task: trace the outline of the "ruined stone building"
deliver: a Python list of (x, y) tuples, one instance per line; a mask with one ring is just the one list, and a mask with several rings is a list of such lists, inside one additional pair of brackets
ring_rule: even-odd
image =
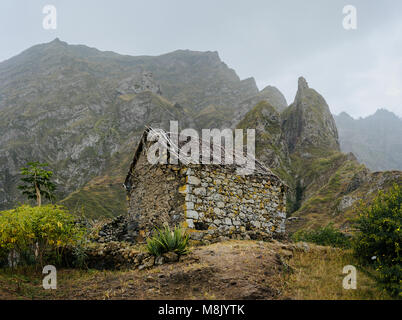
[(133, 237), (140, 242), (145, 240), (155, 228), (167, 223), (172, 227), (179, 225), (186, 227), (191, 239), (213, 242), (229, 238), (236, 239), (266, 239), (284, 234), (286, 216), (285, 209), (285, 195), (287, 187), (281, 180), (268, 169), (256, 170), (252, 175), (238, 176), (235, 165), (191, 164), (149, 164), (146, 153), (149, 143), (146, 138), (149, 131), (145, 131), (134, 154), (134, 158), (125, 181), (125, 186), (128, 198), (128, 208), (129, 218), (131, 222), (130, 231)]

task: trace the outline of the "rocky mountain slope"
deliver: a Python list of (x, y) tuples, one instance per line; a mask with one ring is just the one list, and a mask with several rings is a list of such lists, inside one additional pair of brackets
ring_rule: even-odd
[(333, 118), (326, 102), (322, 96), (313, 89), (310, 89), (305, 79), (302, 76), (298, 81), (298, 90), (294, 102), (283, 114), (283, 126), (285, 138), (290, 152), (307, 152), (303, 156), (308, 156), (310, 148), (326, 150), (334, 150), (339, 151), (338, 132)]
[(353, 204), (359, 199), (370, 199), (378, 189), (385, 189), (394, 182), (401, 183), (401, 172), (386, 172), (373, 174), (351, 154), (341, 154), (336, 125), (325, 99), (307, 84), (304, 78), (299, 78), (298, 89), (294, 102), (288, 107), (285, 98), (276, 88), (269, 86), (259, 92), (253, 78), (242, 80), (221, 60), (216, 52), (198, 52), (181, 50), (155, 57), (143, 56), (135, 57), (106, 52), (80, 45), (70, 45), (57, 39), (52, 42), (35, 46), (0, 64), (0, 209), (10, 208), (22, 199), (17, 190), (19, 168), (29, 161), (36, 160), (49, 163), (59, 187), (58, 198), (71, 209), (91, 217), (114, 216), (126, 213), (125, 193), (122, 184), (140, 135), (146, 125), (168, 129), (169, 120), (178, 120), (181, 127), (206, 128), (223, 127), (256, 128), (256, 155), (289, 185), (288, 208), (292, 223), (288, 228), (313, 227), (333, 221), (345, 229), (353, 212)]
[(339, 133), (340, 146), (343, 152), (353, 152), (359, 161), (363, 163), (369, 168), (374, 171), (395, 170), (402, 170), (402, 119), (396, 116), (395, 114), (384, 109), (379, 109), (376, 113), (365, 118), (354, 119), (344, 112), (334, 117)]
[[(37, 45), (0, 64), (0, 209), (9, 208), (22, 199), (17, 191), (19, 169), (27, 162), (33, 160), (48, 162), (55, 173), (59, 200), (68, 196), (64, 204), (77, 209), (84, 205), (91, 215), (114, 215), (124, 213), (125, 205), (121, 184), (139, 136), (146, 125), (165, 128), (170, 120), (178, 120), (183, 127), (189, 126), (197, 128), (231, 126), (233, 115), (239, 112), (246, 112), (253, 107), (253, 97), (269, 98), (269, 92), (259, 92), (253, 79), (240, 80), (236, 73), (222, 62), (216, 52), (198, 52), (182, 50), (155, 57), (144, 56), (136, 57), (120, 55), (112, 52), (104, 52), (81, 45), (71, 45), (56, 39), (49, 43)], [(279, 109), (285, 103), (276, 91), (272, 99), (277, 100)]]
[(245, 128), (256, 128), (257, 157), (266, 162), (290, 187), (291, 191), (288, 196), (288, 212), (292, 217), (288, 226), (288, 230), (293, 231), (300, 228), (312, 228), (334, 222), (337, 226), (346, 230), (350, 224), (350, 220), (355, 214), (353, 206), (358, 200), (370, 201), (376, 194), (378, 190), (388, 189), (393, 183), (402, 184), (402, 171), (372, 173), (363, 165), (359, 163), (353, 154), (344, 154), (340, 150), (337, 128), (325, 99), (317, 92), (309, 87), (305, 79), (301, 77), (298, 83), (298, 89), (294, 102), (279, 115), (269, 103), (261, 103), (248, 113), (238, 127)]

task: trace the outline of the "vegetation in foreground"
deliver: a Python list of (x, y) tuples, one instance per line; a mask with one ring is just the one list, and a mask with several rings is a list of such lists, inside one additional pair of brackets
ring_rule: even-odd
[(166, 226), (162, 229), (157, 229), (155, 235), (151, 238), (147, 240), (147, 247), (148, 252), (155, 256), (160, 256), (165, 253), (169, 252), (173, 252), (180, 256), (188, 253), (189, 237), (185, 230), (179, 227), (175, 227), (172, 231), (169, 226)]
[[(289, 266), (293, 271), (284, 275), (283, 295), (292, 299), (303, 300), (386, 300), (393, 299), (387, 291), (378, 286), (373, 276), (376, 271), (368, 266), (364, 267), (359, 267), (356, 259), (351, 250), (340, 249), (311, 245), (311, 250), (304, 252), (296, 252), (293, 257), (289, 262)], [(345, 276), (342, 271), (345, 265), (352, 265), (357, 267), (357, 289), (345, 290), (342, 286), (342, 282)]]
[(367, 275), (368, 269), (357, 269), (357, 290), (345, 290), (342, 286), (343, 275), (342, 270), (345, 265), (356, 263), (350, 251), (310, 244), (308, 250), (298, 250), (291, 252), (283, 249), (284, 244), (279, 242), (244, 241), (231, 241), (193, 248), (193, 252), (173, 264), (167, 264), (149, 269), (139, 270), (105, 271), (107, 270), (61, 269), (57, 271), (58, 283), (57, 290), (43, 290), (42, 285), (43, 274), (31, 267), (18, 267), (18, 272), (13, 272), (9, 269), (0, 270), (0, 299), (273, 299), (277, 300), (290, 299), (368, 299), (392, 299), (388, 294), (377, 287), (373, 278)]
[(393, 295), (402, 299), (402, 259), (401, 255), (402, 237), (402, 188), (395, 184), (392, 189), (386, 193), (380, 191), (371, 206), (367, 207), (363, 202), (358, 209), (359, 216), (356, 220), (356, 225), (358, 232), (352, 242), (355, 255), (363, 265), (367, 265), (375, 268), (378, 272), (377, 281), (387, 290)]
[[(88, 242), (90, 232), (72, 215), (63, 207), (52, 205), (41, 206), (40, 195), (33, 179), (32, 191), (28, 196), (37, 198), (37, 208), (25, 205), (12, 210), (0, 212), (0, 268), (0, 298), (62, 298), (66, 299), (87, 298), (81, 294), (87, 285), (95, 291), (89, 298), (95, 299), (117, 297), (128, 299), (170, 298), (175, 299), (207, 298), (242, 299), (379, 299), (401, 298), (402, 275), (400, 254), (402, 217), (402, 189), (396, 185), (386, 193), (380, 192), (370, 206), (363, 203), (355, 209), (359, 214), (355, 222), (355, 232), (352, 239), (330, 225), (314, 230), (296, 232), (293, 236), (293, 241), (304, 241), (317, 244), (302, 245), (303, 250), (287, 250), (292, 244), (274, 242), (268, 243), (251, 241), (231, 242), (200, 247), (179, 263), (146, 270), (112, 271), (85, 270), (85, 246)], [(175, 252), (179, 257), (189, 253), (189, 239), (184, 230), (177, 227), (173, 230), (166, 226), (155, 233), (153, 237), (147, 240), (147, 251), (157, 257), (168, 252)], [(58, 291), (45, 291), (41, 286), (42, 273), (37, 267), (52, 264), (59, 266), (58, 274), (62, 289)], [(343, 266), (353, 264), (359, 269), (358, 290), (346, 290), (342, 288)], [(73, 253), (75, 269), (60, 269), (66, 266), (64, 252), (67, 248)], [(124, 289), (126, 279), (138, 279), (134, 286), (148, 290), (140, 293)], [(177, 293), (174, 289), (181, 285), (183, 290), (191, 290), (191, 294)], [(202, 288), (195, 294), (192, 289), (193, 285)], [(159, 272), (157, 280), (151, 275)], [(147, 282), (156, 283), (150, 286)]]
[(331, 223), (326, 226), (315, 230), (300, 230), (296, 232), (292, 235), (292, 240), (296, 242), (301, 241), (309, 242), (325, 246), (330, 246), (342, 248), (347, 248), (351, 245), (350, 240), (346, 235), (334, 227), (332, 223)]
[(299, 230), (291, 236), (294, 241), (302, 241), (311, 242), (316, 244), (344, 248), (351, 248), (357, 263), (361, 266), (375, 271), (370, 273), (380, 286), (392, 296), (402, 298), (402, 261), (401, 257), (402, 235), (402, 188), (396, 184), (387, 192), (380, 191), (373, 201), (370, 206), (362, 202), (356, 208), (358, 215), (354, 222), (355, 231), (354, 235), (351, 239), (338, 230), (335, 229), (331, 223), (326, 227), (313, 230)]
[(38, 266), (43, 266), (47, 264), (61, 265), (63, 258), (63, 252), (68, 247), (73, 247), (77, 249), (85, 239), (86, 230), (76, 223), (76, 218), (70, 214), (60, 206), (50, 205), (33, 207), (24, 205), (15, 209), (6, 211), (0, 212), (0, 266), (9, 264), (12, 268), (18, 265), (27, 266), (31, 265)]

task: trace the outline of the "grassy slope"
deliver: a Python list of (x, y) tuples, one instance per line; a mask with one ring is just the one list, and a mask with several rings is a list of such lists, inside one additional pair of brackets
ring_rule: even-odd
[[(307, 187), (304, 191), (304, 200), (301, 207), (291, 215), (302, 219), (299, 221), (288, 225), (288, 231), (292, 232), (302, 228), (312, 229), (326, 225), (330, 222), (334, 222), (335, 226), (339, 227), (345, 231), (349, 231), (352, 221), (355, 216), (355, 206), (361, 200), (368, 203), (372, 200), (379, 190), (387, 190), (394, 182), (402, 186), (402, 173), (397, 171), (391, 172), (384, 172), (370, 173), (365, 166), (350, 158), (346, 155), (338, 152), (327, 153), (327, 156), (314, 158), (309, 161), (303, 160), (295, 155), (292, 156), (292, 163), (295, 169), (299, 172), (303, 172), (303, 178), (307, 183)], [(342, 199), (352, 199), (353, 204), (346, 208), (341, 208)], [(359, 181), (359, 177), (365, 177)]]
[(366, 275), (367, 270), (358, 270), (357, 279), (357, 290), (344, 290), (342, 286), (343, 266), (355, 263), (349, 252), (331, 248), (311, 245), (308, 252), (296, 250), (295, 245), (277, 242), (265, 243), (253, 241), (231, 241), (207, 246), (193, 248), (191, 254), (175, 264), (168, 264), (141, 271), (135, 270), (109, 271), (66, 269), (58, 270), (58, 290), (44, 290), (41, 286), (43, 276), (39, 270), (21, 269), (14, 273), (4, 270), (0, 270), (0, 299), (207, 299), (380, 299), (389, 299), (389, 297), (376, 287), (374, 281)]
[(93, 179), (87, 186), (74, 192), (60, 202), (62, 204), (77, 214), (82, 214), (89, 218), (112, 217), (126, 213), (127, 210), (125, 192), (119, 179), (112, 179), (107, 176)]
[(134, 150), (130, 150), (133, 152), (121, 153), (117, 153), (112, 157), (110, 166), (104, 174), (96, 177), (89, 181), (84, 187), (79, 189), (72, 193), (60, 202), (63, 205), (78, 214), (83, 214), (87, 217), (91, 218), (114, 217), (122, 214), (126, 214), (127, 210), (127, 206), (126, 193), (123, 186), (125, 178), (126, 170), (128, 170)]
[(307, 252), (300, 251), (295, 253), (293, 257), (289, 262), (289, 266), (293, 269), (292, 273), (284, 275), (283, 295), (293, 299), (302, 300), (320, 299), (325, 300), (377, 300), (392, 299), (383, 291), (378, 287), (369, 275), (374, 271), (357, 267), (357, 290), (345, 290), (342, 285), (342, 281), (345, 276), (342, 272), (345, 265), (357, 265), (350, 251), (319, 246), (310, 244), (311, 250)]

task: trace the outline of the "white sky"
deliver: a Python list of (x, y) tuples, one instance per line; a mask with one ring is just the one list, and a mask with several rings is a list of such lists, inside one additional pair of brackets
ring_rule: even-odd
[[(304, 76), (312, 87), (322, 94), (335, 114), (345, 111), (355, 117), (369, 115), (379, 108), (386, 108), (402, 117), (402, 1), (394, 0), (275, 0), (202, 0), (149, 0), (145, 1), (121, 0), (108, 1), (94, 0), (1, 0), (0, 5), (0, 61), (7, 59), (36, 44), (50, 41), (57, 37), (71, 44), (83, 44), (103, 50), (110, 50), (121, 54), (140, 55), (156, 55), (179, 49), (207, 51), (218, 51), (222, 60), (235, 70), (241, 78), (254, 77), (260, 89), (267, 85), (277, 86), (285, 95), (289, 104), (293, 101), (299, 76)], [(58, 10), (57, 30), (44, 30), (42, 26), (42, 7), (47, 4), (53, 4)], [(349, 3), (357, 8), (357, 30), (345, 31), (342, 26), (343, 15), (342, 10)]]

